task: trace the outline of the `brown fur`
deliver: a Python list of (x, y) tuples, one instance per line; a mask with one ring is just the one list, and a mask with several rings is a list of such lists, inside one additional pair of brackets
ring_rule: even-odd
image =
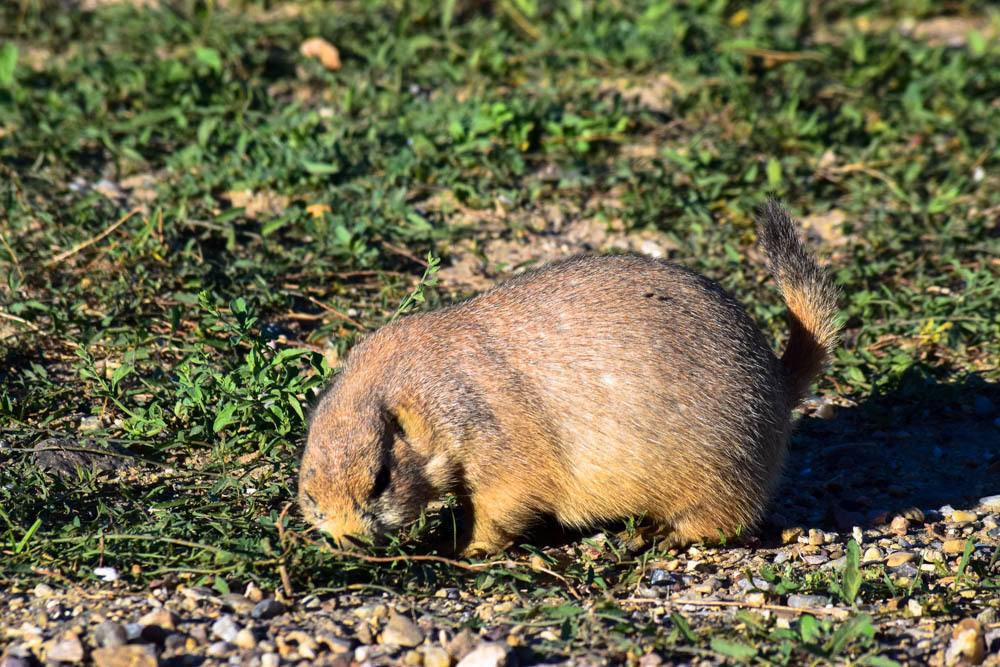
[(677, 265), (637, 256), (579, 257), (557, 262), (508, 281), (462, 304), (406, 317), (373, 333), (352, 351), (340, 375), (315, 409), (301, 468), (300, 499), (306, 517), (339, 541), (351, 534), (378, 535), (412, 521), (427, 502), (449, 492), (457, 493), (468, 518), (467, 554), (501, 550), (541, 515), (550, 515), (566, 526), (581, 527), (642, 514), (676, 543), (729, 534), (758, 523), (781, 466), (793, 408), (823, 364), (836, 339), (835, 290), (800, 242), (792, 221), (775, 201), (762, 206), (758, 218), (761, 242), (790, 310), (791, 338), (780, 362), (743, 308), (715, 282)]

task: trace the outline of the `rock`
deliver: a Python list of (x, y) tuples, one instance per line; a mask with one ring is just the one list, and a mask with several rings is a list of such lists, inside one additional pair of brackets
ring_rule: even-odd
[(899, 577), (905, 577), (911, 579), (917, 576), (918, 572), (917, 568), (911, 563), (907, 562), (893, 569), (898, 578)]
[(106, 620), (99, 624), (93, 632), (93, 642), (100, 648), (112, 648), (126, 644), (128, 639), (125, 629), (121, 624), (113, 621)]
[(423, 657), (421, 653), (415, 650), (410, 650), (405, 653), (401, 661), (403, 665), (412, 665), (414, 666), (423, 664)]
[(18, 657), (9, 655), (0, 659), (0, 667), (32, 667), (35, 663), (33, 659)]
[(984, 508), (990, 510), (1000, 510), (1000, 495), (991, 495), (979, 499), (979, 505)]
[(1000, 613), (998, 613), (997, 609), (991, 607), (982, 611), (976, 616), (976, 620), (983, 626), (993, 626), (1000, 623)]
[(62, 640), (52, 643), (48, 648), (45, 654), (47, 661), (57, 661), (62, 662), (77, 663), (82, 661), (84, 657), (84, 649), (82, 644), (74, 633), (68, 633)]
[(889, 554), (886, 560), (886, 566), (891, 568), (898, 567), (906, 563), (909, 563), (916, 559), (916, 553), (905, 551), (897, 551)]
[(652, 570), (650, 574), (650, 584), (654, 586), (666, 586), (673, 585), (676, 581), (673, 575), (663, 569), (658, 568)]
[(829, 596), (819, 595), (797, 594), (788, 595), (787, 606), (795, 608), (819, 608), (824, 607), (831, 602)]
[(248, 628), (244, 628), (238, 631), (233, 642), (238, 648), (249, 650), (256, 648), (256, 640), (252, 632)]
[(96, 667), (156, 667), (158, 663), (154, 646), (148, 645), (129, 645), (126, 646), (98, 648), (92, 652), (91, 657)]
[(750, 591), (745, 596), (745, 601), (750, 604), (755, 605), (762, 605), (768, 602), (767, 593), (760, 591)]
[(470, 653), (475, 645), (476, 639), (472, 634), (468, 628), (465, 628), (460, 632), (447, 643), (445, 647), (447, 651), (455, 661), (460, 660)]
[(194, 640), (200, 644), (204, 644), (208, 643), (209, 635), (208, 625), (204, 623), (196, 623), (189, 628), (188, 633)]
[(955, 539), (943, 541), (942, 550), (946, 553), (956, 554), (964, 552), (966, 541), (967, 540)]
[(242, 615), (247, 615), (252, 613), (255, 607), (255, 603), (243, 596), (237, 593), (229, 593), (222, 596), (223, 602), (237, 614)]
[(223, 615), (211, 625), (211, 635), (225, 642), (234, 643), (236, 636), (242, 628), (235, 622), (232, 616), (228, 615)]
[(911, 507), (902, 513), (903, 517), (914, 523), (924, 523), (926, 517), (923, 511), (916, 507)]
[(979, 622), (971, 618), (966, 618), (958, 623), (953, 632), (953, 638), (945, 653), (946, 664), (953, 665), (963, 660), (968, 663), (975, 665), (981, 664), (986, 656), (986, 647), (983, 629)]
[(923, 613), (923, 609), (919, 602), (915, 598), (910, 598), (907, 603), (907, 609), (913, 617), (920, 617)]
[(165, 651), (180, 651), (187, 645), (187, 637), (183, 634), (179, 632), (168, 634), (163, 642), (163, 647)]
[(457, 667), (495, 667), (508, 666), (513, 663), (510, 647), (504, 644), (489, 642), (481, 644), (474, 649), (459, 662)]
[(43, 583), (38, 583), (34, 588), (32, 592), (36, 597), (44, 599), (53, 596), (54, 592), (53, 588), (47, 584)]
[(232, 646), (227, 641), (218, 641), (209, 645), (206, 650), (206, 655), (210, 657), (222, 657), (231, 652)]
[(779, 553), (774, 554), (774, 559), (772, 562), (776, 565), (780, 565), (784, 563), (788, 562), (788, 552), (783, 550), (778, 552)]
[(286, 608), (284, 604), (272, 598), (268, 598), (261, 601), (254, 606), (251, 613), (254, 618), (264, 620), (272, 618), (285, 612)]
[(656, 653), (648, 653), (640, 658), (638, 662), (639, 667), (659, 667), (663, 663), (663, 659)]
[(280, 657), (277, 653), (269, 652), (261, 655), (260, 660), (261, 667), (277, 667), (280, 663)]
[[(782, 530), (781, 535), (781, 540), (783, 544), (789, 544), (797, 541), (798, 537), (804, 534), (804, 528), (796, 526)], [(1000, 499), (999, 495), (997, 499)]]
[(822, 553), (815, 554), (805, 554), (801, 557), (804, 562), (810, 565), (817, 566), (827, 562), (829, 558), (826, 554)]
[(382, 634), (382, 642), (399, 646), (408, 647), (414, 647), (422, 643), (424, 636), (420, 628), (405, 616), (397, 613), (393, 612)]
[(889, 530), (894, 534), (901, 536), (906, 535), (910, 526), (910, 521), (902, 516), (895, 516), (891, 522)]
[(138, 621), (139, 624), (146, 627), (151, 626), (157, 626), (166, 630), (173, 631), (177, 629), (178, 617), (172, 612), (166, 609), (161, 608), (150, 612), (141, 617)]
[(318, 646), (315, 640), (308, 634), (300, 630), (293, 630), (283, 636), (279, 635), (278, 640), (279, 655), (285, 656), (290, 650), (294, 649), (301, 658), (305, 658), (310, 660), (315, 659)]
[(423, 653), (423, 663), (424, 667), (450, 667), (452, 663), (451, 657), (444, 648), (436, 646), (428, 646)]
[(253, 582), (249, 582), (244, 592), (244, 596), (252, 602), (256, 604), (264, 599), (264, 592)]
[(326, 631), (320, 631), (316, 636), (316, 640), (317, 644), (325, 644), (330, 652), (334, 654), (346, 654), (351, 651), (352, 643), (349, 639), (343, 638)]
[(745, 592), (757, 589), (767, 592), (773, 591), (774, 587), (770, 582), (758, 577), (753, 577), (752, 580), (745, 578), (738, 579), (735, 583), (738, 589)]
[(859, 546), (863, 544), (863, 531), (861, 527), (856, 525), (851, 528), (851, 532), (852, 536), (855, 541)]
[(867, 548), (862, 556), (861, 563), (878, 562), (882, 560), (883, 554), (879, 548), (873, 546), (868, 548)]
[(812, 545), (817, 546), (824, 544), (825, 538), (823, 532), (817, 529), (810, 529), (808, 533), (808, 544)]
[(955, 522), (973, 522), (978, 520), (978, 515), (974, 512), (962, 510), (955, 510), (949, 518), (950, 521)]
[[(944, 556), (942, 552), (934, 549), (925, 549), (923, 552), (923, 558), (927, 563), (944, 562)], [(932, 564), (932, 570), (934, 569)]]

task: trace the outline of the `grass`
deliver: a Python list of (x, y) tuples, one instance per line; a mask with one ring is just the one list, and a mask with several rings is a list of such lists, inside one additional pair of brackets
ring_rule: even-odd
[[(918, 0), (881, 3), (622, 3), (503, 1), (492, 4), (423, 1), (259, 6), (185, 2), (148, 10), (117, 3), (91, 11), (24, 0), (0, 6), (0, 445), (0, 583), (31, 582), (42, 568), (83, 584), (96, 584), (95, 566), (114, 563), (136, 587), (172, 572), (223, 590), (252, 579), (272, 589), (286, 580), (297, 591), (363, 584), (421, 596), (449, 583), (476, 592), (516, 589), (529, 600), (514, 621), (548, 623), (559, 632), (545, 649), (564, 656), (596, 644), (613, 655), (685, 648), (739, 660), (880, 659), (870, 619), (808, 621), (785, 631), (746, 619), (712, 632), (675, 622), (639, 628), (613, 601), (637, 582), (646, 561), (577, 545), (573, 561), (558, 571), (578, 589), (605, 601), (585, 612), (561, 584), (531, 569), (500, 564), (475, 575), (447, 564), (401, 560), (388, 566), (330, 556), (286, 503), (292, 502), (308, 407), (354, 341), (400, 312), (458, 298), (426, 266), (494, 236), (525, 238), (547, 207), (561, 207), (635, 231), (656, 229), (672, 241), (674, 258), (716, 279), (739, 296), (772, 340), (784, 335), (783, 303), (746, 252), (753, 239), (751, 210), (771, 190), (799, 214), (829, 214), (840, 220), (824, 247), (842, 291), (847, 340), (818, 389), (865, 404), (918, 394), (930, 383), (955, 389), (943, 401), (958, 410), (967, 407), (966, 388), (989, 387), (1000, 375), (1000, 48), (995, 38), (1000, 20), (987, 3), (949, 2), (946, 17), (977, 19), (956, 47), (939, 44), (896, 26), (940, 16), (935, 4)], [(115, 445), (132, 457), (123, 471), (62, 476), (40, 471), (32, 449), (55, 439), (84, 449)], [(855, 568), (823, 580), (786, 580), (796, 591), (840, 591), (848, 605), (897, 595), (878, 568)], [(343, 66), (334, 72), (297, 53), (300, 43), (317, 34), (339, 47)], [(994, 565), (967, 559), (961, 574), (987, 595), (999, 585)], [(384, 554), (418, 554), (421, 540), (401, 536)], [(950, 594), (917, 588), (927, 607), (952, 605)], [(476, 212), (499, 211), (501, 226), (474, 224)], [(442, 529), (429, 517), (409, 531), (415, 536)]]

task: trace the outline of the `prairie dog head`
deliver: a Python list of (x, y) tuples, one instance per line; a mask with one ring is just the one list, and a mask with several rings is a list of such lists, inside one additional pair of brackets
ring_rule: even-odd
[(374, 538), (397, 529), (417, 517), (425, 504), (440, 495), (441, 490), (429, 479), (428, 462), (436, 458), (431, 455), (429, 431), (424, 420), (417, 419), (413, 410), (389, 405), (368, 382), (367, 373), (348, 373), (340, 378), (317, 406), (310, 427), (300, 470), (299, 499), (305, 518), (341, 545), (352, 535)]

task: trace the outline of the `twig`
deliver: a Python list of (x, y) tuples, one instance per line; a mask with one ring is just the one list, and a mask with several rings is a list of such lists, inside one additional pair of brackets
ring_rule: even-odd
[[(286, 596), (290, 600), (294, 599), (294, 594), (288, 573), (284, 561), (284, 554), (279, 559), (279, 571)], [(293, 503), (286, 503), (279, 516), (277, 524), (277, 528), (279, 536), (279, 542), (283, 552), (285, 540), (284, 520)]]
[(766, 49), (750, 47), (737, 47), (736, 50), (750, 56), (756, 56), (774, 62), (789, 62), (801, 60), (807, 60), (822, 61), (826, 58), (820, 53), (806, 51), (792, 52), (778, 51)]
[(841, 608), (827, 609), (820, 608), (806, 609), (782, 605), (736, 601), (690, 600), (686, 599), (674, 600), (668, 600), (656, 598), (636, 598), (632, 597), (622, 601), (640, 604), (660, 604), (706, 606), (731, 607), (760, 609), (789, 612), (800, 614), (814, 614), (843, 615), (846, 610)]
[(96, 236), (75, 246), (69, 250), (58, 255), (45, 262), (44, 266), (47, 267), (60, 262), (106, 237), (130, 218), (141, 211), (141, 207), (136, 207), (104, 231)]
[(329, 313), (330, 313), (349, 323), (362, 330), (368, 330), (368, 328), (356, 320), (341, 312), (325, 304), (311, 296), (306, 297), (312, 303), (319, 306)]
[(26, 326), (37, 332), (41, 330), (37, 326), (17, 316), (13, 315), (0, 311), (0, 318), (8, 319), (25, 325)]
[(24, 274), (20, 266), (19, 258), (6, 239), (3, 233), (0, 231), (0, 240), (11, 256), (14, 265), (23, 282), (24, 279)]
[(428, 267), (428, 263), (425, 260), (420, 258), (404, 248), (401, 248), (392, 244), (385, 240), (381, 240), (380, 243), (387, 249), (396, 254), (400, 255), (417, 263), (424, 267)]

